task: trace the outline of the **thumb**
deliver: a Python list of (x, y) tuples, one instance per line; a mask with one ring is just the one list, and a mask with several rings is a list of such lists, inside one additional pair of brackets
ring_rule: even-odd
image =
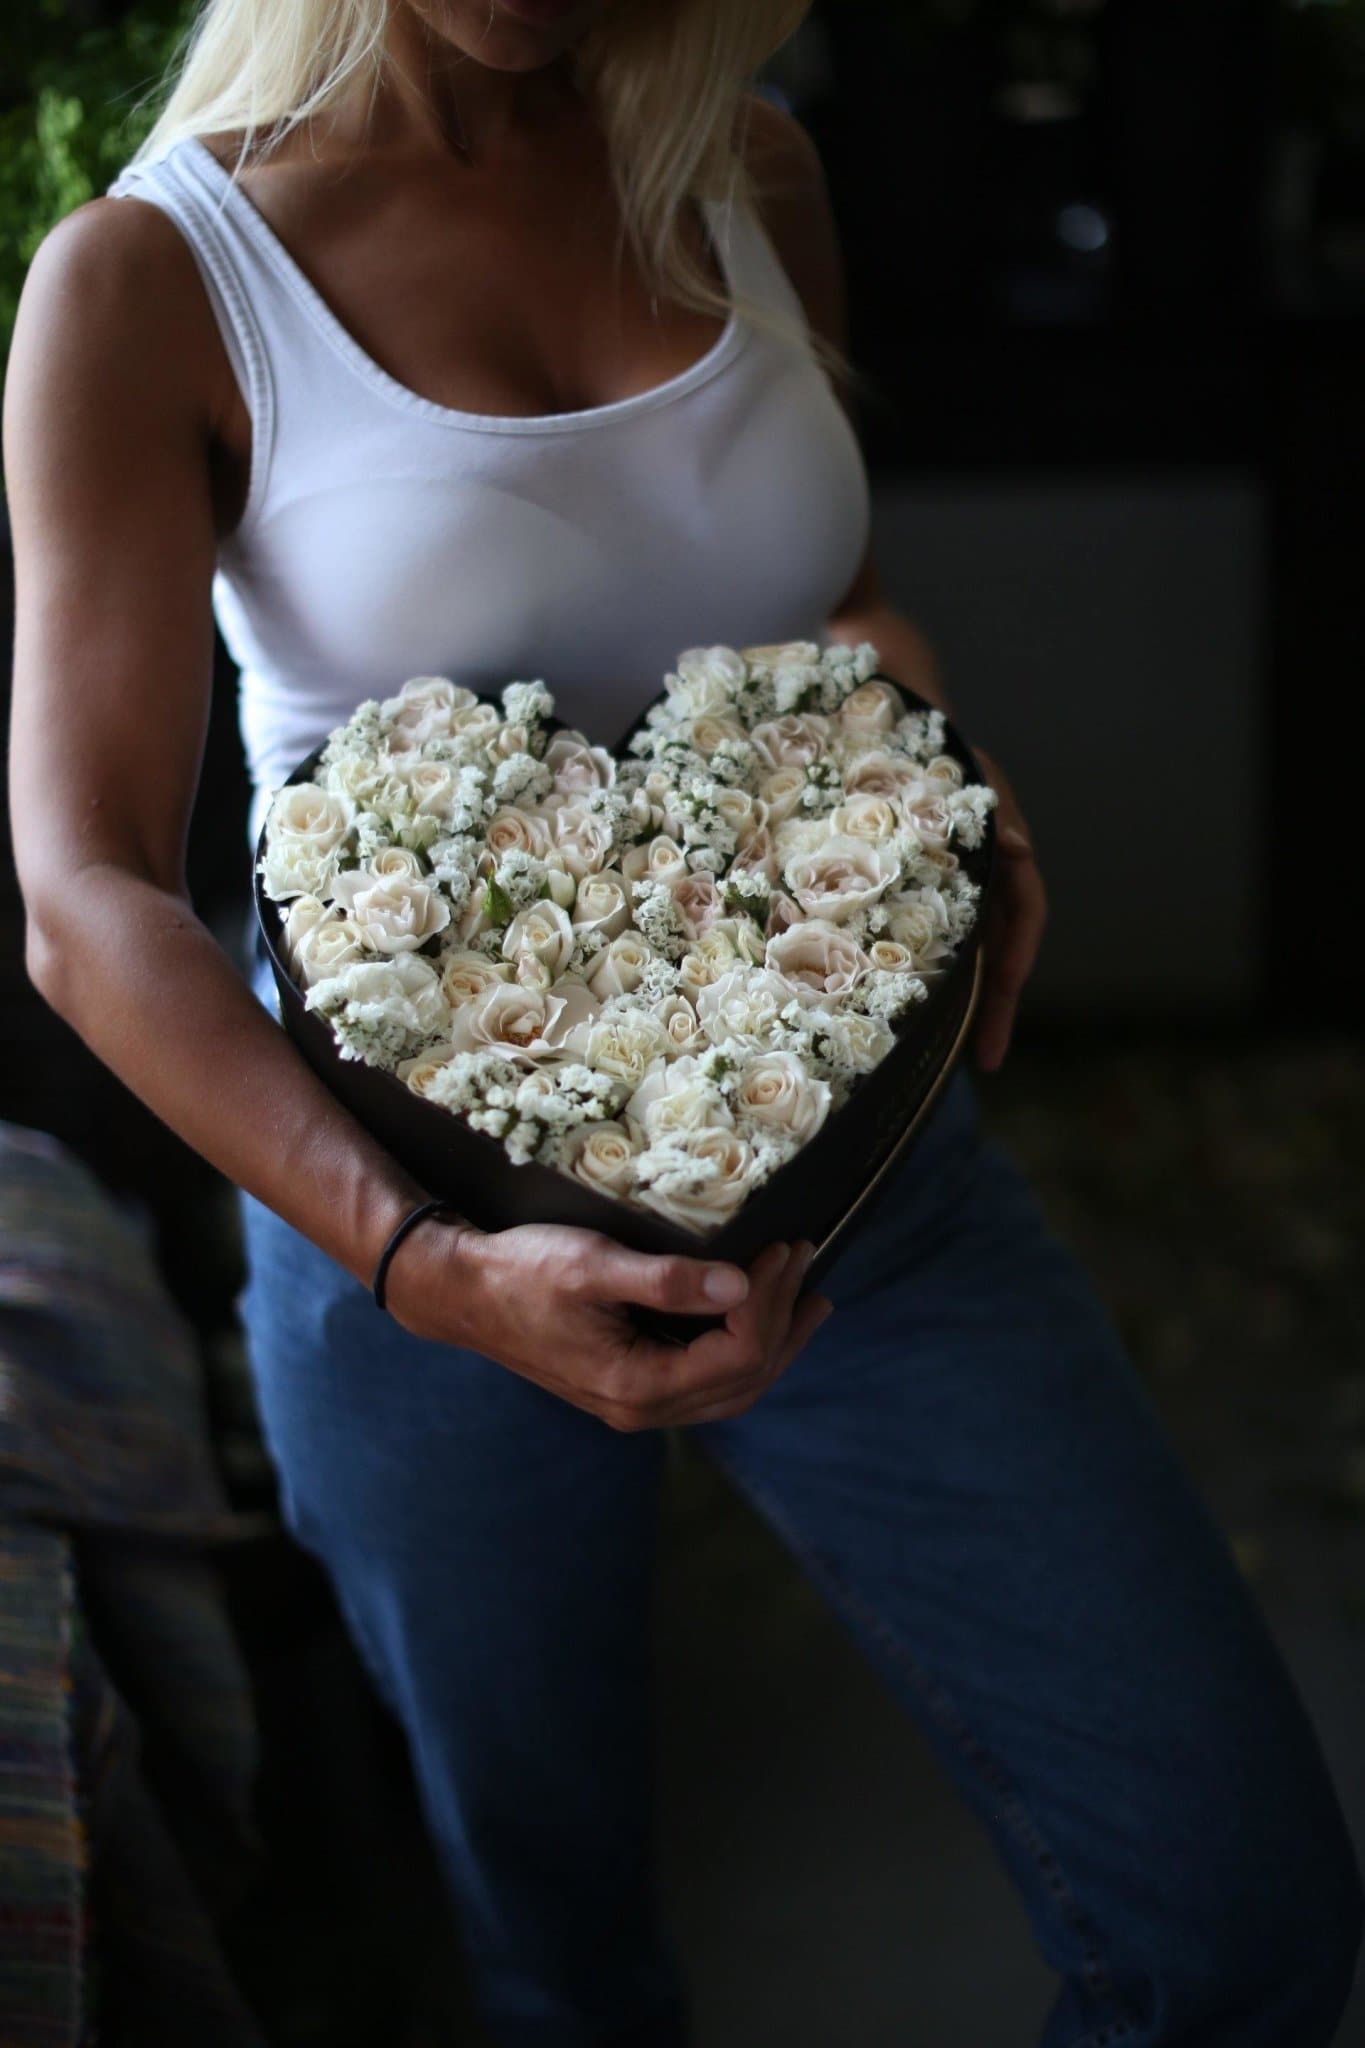
[(598, 1300), (630, 1303), (676, 1313), (717, 1314), (734, 1308), (748, 1296), (748, 1276), (736, 1265), (672, 1255), (658, 1256), (638, 1253), (611, 1244), (587, 1276), (587, 1291)]

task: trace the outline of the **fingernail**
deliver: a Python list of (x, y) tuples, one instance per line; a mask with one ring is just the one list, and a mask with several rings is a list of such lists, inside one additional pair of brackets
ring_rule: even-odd
[(721, 1307), (735, 1307), (746, 1298), (749, 1289), (748, 1277), (736, 1268), (718, 1266), (708, 1269), (703, 1279), (702, 1288), (706, 1298)]
[(774, 1269), (774, 1278), (786, 1270), (788, 1264), (792, 1254), (791, 1246), (784, 1244), (777, 1246), (778, 1254)]
[(1031, 843), (1026, 834), (1013, 826), (1005, 825), (1000, 828), (999, 835), (1000, 843), (1008, 850), (1018, 852), (1031, 852)]

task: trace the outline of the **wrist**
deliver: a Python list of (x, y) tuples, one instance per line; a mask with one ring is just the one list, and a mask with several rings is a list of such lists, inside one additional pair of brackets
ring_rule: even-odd
[[(436, 1337), (455, 1345), (469, 1342), (478, 1316), (473, 1253), (486, 1236), (452, 1207), (439, 1207), (418, 1215), (411, 1209), (398, 1221), (396, 1245), (390, 1237), (381, 1251), (371, 1282), (379, 1279), (378, 1269), (387, 1252), (386, 1269), (378, 1287), (371, 1285), (381, 1306), (412, 1334)], [(402, 1228), (410, 1215), (414, 1219), (407, 1229)]]

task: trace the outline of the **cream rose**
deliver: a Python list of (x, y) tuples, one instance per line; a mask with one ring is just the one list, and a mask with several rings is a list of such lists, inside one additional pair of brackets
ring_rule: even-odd
[(905, 707), (898, 691), (886, 682), (876, 680), (866, 682), (851, 692), (840, 708), (838, 715), (840, 725), (854, 738), (884, 736), (893, 731), (904, 713)]
[(697, 939), (704, 935), (723, 914), (724, 906), (713, 876), (705, 871), (699, 871), (673, 883), (670, 891), (672, 899), (681, 917), (688, 939)]
[(816, 1021), (825, 1056), (835, 1068), (858, 1074), (871, 1072), (894, 1047), (895, 1037), (887, 1025), (877, 1018), (850, 1011), (821, 1012)]
[(883, 798), (898, 804), (905, 793), (917, 784), (921, 772), (917, 765), (906, 757), (876, 750), (859, 755), (845, 770), (842, 783), (846, 797), (871, 796)]
[(899, 877), (899, 861), (889, 850), (849, 835), (833, 835), (819, 848), (797, 856), (787, 865), (785, 876), (790, 891), (807, 916), (835, 922), (872, 905)]
[(841, 996), (850, 991), (869, 965), (868, 955), (840, 927), (817, 919), (795, 924), (767, 942), (765, 964), (774, 973), (803, 990), (803, 1000), (808, 1000), (808, 994), (819, 997)]
[(791, 1139), (797, 1145), (804, 1145), (820, 1130), (828, 1114), (832, 1095), (827, 1083), (812, 1076), (799, 1057), (790, 1052), (776, 1051), (757, 1055), (744, 1065), (735, 1089), (734, 1104), (737, 1115)]
[(403, 779), (416, 812), (420, 815), (430, 815), (445, 823), (449, 822), (457, 792), (456, 774), (447, 763), (436, 761), (417, 761), (403, 771)]
[(771, 673), (787, 668), (811, 666), (820, 663), (821, 649), (816, 643), (802, 641), (785, 642), (750, 646), (740, 650), (742, 657), (755, 671)]
[(300, 897), (293, 902), (285, 924), (284, 942), (291, 974), (296, 982), (306, 988), (334, 974), (343, 966), (362, 957), (361, 945), (352, 924), (337, 909), (325, 907), (314, 897)]
[(600, 1002), (616, 996), (634, 993), (654, 955), (647, 942), (637, 931), (627, 930), (611, 941), (597, 956), (588, 975), (588, 986)]
[(791, 817), (801, 803), (806, 784), (805, 765), (801, 764), (777, 768), (765, 776), (759, 784), (759, 795), (767, 808), (769, 828), (778, 826)]
[(474, 693), (444, 677), (414, 677), (403, 685), (395, 697), (385, 700), (380, 711), (389, 728), (389, 747), (395, 755), (411, 754), (432, 738), (444, 738), (451, 732), (453, 716), (476, 703)]
[(692, 719), (687, 728), (688, 743), (707, 760), (723, 742), (746, 739), (746, 730), (738, 718), (718, 712), (706, 712)]
[(433, 1079), (449, 1062), (453, 1055), (453, 1049), (446, 1045), (431, 1048), (412, 1058), (399, 1063), (395, 1070), (397, 1076), (415, 1094), (425, 1097)]
[(550, 982), (555, 981), (567, 966), (575, 945), (574, 929), (567, 912), (548, 899), (533, 903), (516, 914), (507, 925), (502, 947), (504, 958), (517, 964), (517, 978), (525, 980), (519, 970), (522, 955), (530, 955), (547, 970)]
[(269, 814), (263, 874), (268, 893), (276, 901), (303, 894), (321, 895), (336, 872), (337, 860), (351, 832), (355, 817), (355, 805), (347, 795), (311, 783), (288, 785), (277, 793)]
[(623, 875), (618, 870), (604, 869), (595, 874), (584, 876), (578, 884), (572, 910), (572, 923), (581, 929), (595, 930), (608, 940), (614, 939), (627, 929), (631, 921), (631, 908), (628, 886)]
[(829, 830), (835, 834), (865, 839), (875, 843), (889, 841), (901, 827), (901, 819), (896, 805), (887, 798), (861, 793), (851, 798), (832, 812), (828, 820)]
[(745, 662), (732, 648), (717, 647), (688, 649), (678, 656), (676, 670), (665, 676), (665, 685), (674, 715), (700, 715), (727, 712), (745, 680)]
[(626, 851), (621, 862), (621, 870), (628, 881), (635, 882), (644, 880), (672, 885), (685, 879), (689, 872), (682, 849), (673, 838), (661, 833), (645, 844), (632, 847)]
[(591, 1016), (595, 1006), (587, 990), (577, 983), (565, 983), (549, 991), (533, 990), (505, 981), (484, 991), (455, 1011), (450, 1034), (452, 1046), (457, 1052), (491, 1047), (512, 1060), (530, 1062), (559, 1055), (568, 1033)]
[(542, 757), (553, 778), (555, 790), (562, 796), (576, 797), (585, 795), (598, 788), (609, 789), (614, 785), (616, 772), (615, 762), (606, 748), (591, 745), (585, 735), (573, 729), (563, 729), (553, 734)]
[(591, 1188), (619, 1198), (627, 1195), (633, 1187), (635, 1158), (638, 1149), (627, 1127), (614, 1119), (579, 1125), (565, 1140), (564, 1165), (571, 1175)]
[(553, 848), (569, 874), (579, 881), (604, 869), (611, 855), (614, 832), (609, 821), (588, 811), (581, 805), (566, 805), (554, 810), (551, 831)]
[(441, 988), (452, 1009), (458, 1009), (493, 986), (511, 980), (511, 969), (507, 963), (491, 961), (486, 955), (474, 951), (457, 950), (443, 956), (439, 963)]
[(676, 1058), (685, 1054), (697, 1054), (703, 1052), (709, 1042), (700, 1024), (695, 1008), (685, 995), (679, 992), (663, 998), (656, 1004), (654, 1012), (664, 1030), (669, 1055)]
[(340, 876), (333, 886), (333, 901), (348, 912), (361, 942), (367, 950), (388, 955), (416, 951), (446, 928), (451, 918), (448, 901), (429, 882), (413, 880), (403, 875), (381, 877), (362, 867)]
[(383, 880), (407, 879), (416, 882), (423, 881), (427, 872), (419, 855), (405, 847), (391, 846), (378, 850), (367, 863), (370, 873)]
[(486, 848), (495, 860), (510, 852), (522, 852), (541, 858), (550, 850), (551, 836), (546, 820), (514, 806), (501, 806), (487, 822), (484, 833)]
[(818, 713), (788, 714), (756, 725), (749, 736), (756, 751), (771, 770), (787, 767), (806, 767), (826, 750), (831, 721)]

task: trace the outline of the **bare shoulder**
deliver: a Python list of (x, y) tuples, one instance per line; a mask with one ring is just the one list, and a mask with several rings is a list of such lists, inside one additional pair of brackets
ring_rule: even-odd
[(776, 251), (801, 298), (811, 325), (839, 347), (844, 347), (843, 283), (838, 233), (823, 163), (808, 130), (791, 114), (759, 94), (749, 94), (742, 108), (743, 159), (759, 213)]
[(30, 264), (21, 296), (10, 364), (10, 383), (57, 396), (84, 391), (108, 404), (113, 396), (159, 398), (165, 409), (188, 408), (210, 421), (227, 396), (231, 372), (195, 260), (178, 227), (156, 205), (130, 197), (97, 197), (75, 209), (48, 232)]

